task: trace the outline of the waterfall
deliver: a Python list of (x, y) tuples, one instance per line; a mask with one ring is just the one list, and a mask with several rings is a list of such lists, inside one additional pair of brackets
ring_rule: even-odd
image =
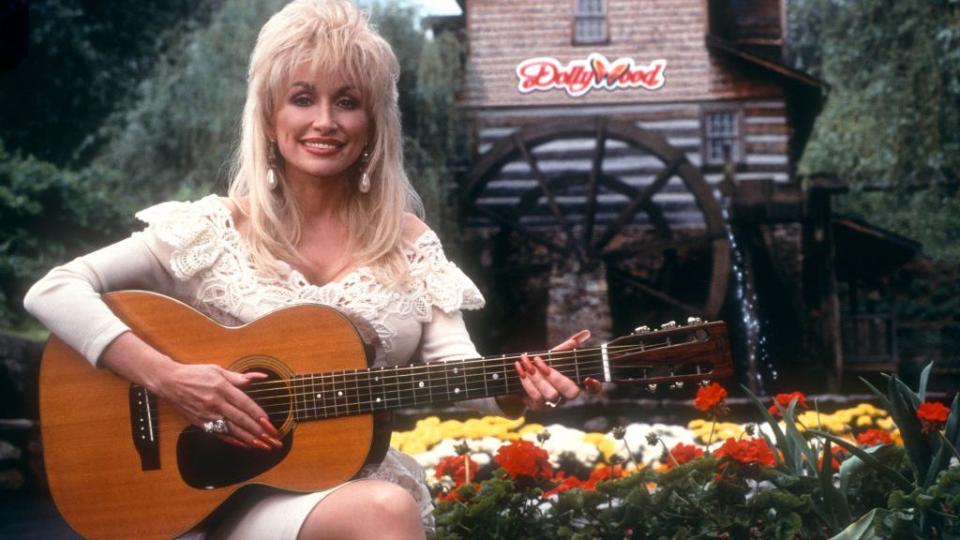
[(762, 327), (750, 261), (748, 256), (739, 245), (730, 220), (729, 209), (730, 201), (725, 197), (721, 204), (724, 226), (731, 249), (732, 258), (733, 292), (737, 303), (736, 310), (739, 316), (739, 324), (742, 335), (744, 354), (746, 362), (747, 386), (757, 395), (764, 394), (765, 382), (760, 370), (764, 368), (773, 382), (780, 376), (771, 362), (766, 347), (766, 337), (762, 331)]

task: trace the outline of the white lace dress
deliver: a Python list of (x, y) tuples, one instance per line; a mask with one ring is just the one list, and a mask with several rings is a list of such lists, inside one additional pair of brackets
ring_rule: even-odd
[[(437, 361), (478, 356), (463, 324), (461, 310), (482, 308), (484, 299), (473, 283), (444, 254), (438, 237), (429, 229), (405, 249), (409, 263), (409, 278), (402, 287), (389, 289), (379, 282), (371, 268), (362, 266), (340, 279), (320, 286), (309, 283), (301, 273), (284, 264), (285, 276), (279, 277), (258, 272), (250, 261), (229, 209), (213, 194), (196, 202), (165, 202), (137, 213), (149, 227), (125, 240), (54, 269), (32, 288), (25, 299), (26, 308), (62, 339), (95, 364), (106, 345), (130, 328), (114, 316), (100, 299), (100, 292), (133, 288), (149, 289), (180, 299), (224, 325), (241, 325), (285, 306), (306, 303), (322, 303), (363, 318), (376, 330), (385, 351), (387, 365), (405, 364), (415, 360)], [(304, 495), (279, 493), (257, 498), (229, 516), (210, 537), (295, 538), (305, 517), (329, 491)], [(391, 449), (381, 464), (363, 469), (360, 477), (390, 480), (408, 489), (418, 502), (425, 527), (432, 528), (432, 503), (419, 465), (410, 457)], [(471, 409), (500, 414), (492, 399), (469, 402)]]

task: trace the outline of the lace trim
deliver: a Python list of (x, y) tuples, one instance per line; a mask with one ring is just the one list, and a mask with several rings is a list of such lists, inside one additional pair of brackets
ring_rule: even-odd
[(394, 336), (386, 321), (390, 316), (411, 317), (422, 323), (431, 322), (433, 305), (448, 313), (463, 309), (480, 309), (484, 304), (483, 296), (470, 279), (453, 263), (446, 259), (439, 239), (432, 230), (427, 230), (405, 249), (410, 265), (410, 277), (403, 286), (389, 289), (382, 285), (368, 266), (360, 267), (338, 280), (321, 285), (310, 284), (301, 273), (283, 263), (286, 276), (265, 275), (257, 271), (250, 261), (230, 212), (214, 194), (192, 203), (176, 202), (162, 203), (137, 213), (137, 218), (149, 224), (147, 232), (169, 247), (168, 265), (174, 276), (181, 281), (199, 278), (194, 306), (219, 320), (226, 314), (232, 318), (244, 312), (259, 316), (283, 306), (301, 303), (319, 303), (354, 313), (372, 324), (389, 353)]

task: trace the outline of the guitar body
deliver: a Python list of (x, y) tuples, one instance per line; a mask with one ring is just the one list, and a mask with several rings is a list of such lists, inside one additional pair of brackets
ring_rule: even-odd
[[(96, 369), (56, 337), (52, 337), (45, 351), (41, 368), (40, 412), (45, 464), (51, 491), (61, 514), (78, 533), (89, 538), (170, 538), (189, 530), (244, 484), (266, 484), (304, 493), (329, 488), (354, 477), (367, 461), (380, 459), (386, 447), (372, 413), (298, 424), (291, 416), (280, 425), (284, 447), (267, 460), (262, 451), (237, 449), (194, 429), (168, 404), (160, 400), (139, 408), (130, 383), (103, 369)], [(292, 374), (368, 367), (368, 351), (351, 322), (334, 309), (314, 305), (294, 306), (237, 328), (222, 327), (186, 305), (157, 294), (129, 291), (104, 296), (113, 311), (148, 343), (181, 363), (210, 363), (239, 371), (271, 369), (280, 381)], [(145, 453), (136, 447), (136, 437), (150, 431), (155, 442)], [(230, 463), (238, 463), (238, 470), (230, 470)]]

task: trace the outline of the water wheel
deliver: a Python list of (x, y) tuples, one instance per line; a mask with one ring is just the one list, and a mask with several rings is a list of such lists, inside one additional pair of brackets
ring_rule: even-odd
[(662, 320), (693, 315), (715, 319), (723, 303), (730, 271), (730, 251), (720, 207), (709, 184), (682, 151), (672, 146), (661, 136), (629, 122), (600, 117), (563, 119), (527, 125), (495, 143), (468, 173), (464, 195), (464, 214), (470, 226), (496, 229), (493, 269), (505, 273), (533, 272), (562, 264), (585, 270), (603, 265), (610, 286), (615, 332), (639, 320)]

